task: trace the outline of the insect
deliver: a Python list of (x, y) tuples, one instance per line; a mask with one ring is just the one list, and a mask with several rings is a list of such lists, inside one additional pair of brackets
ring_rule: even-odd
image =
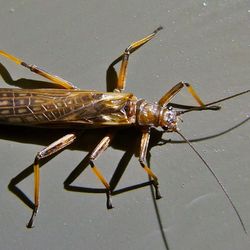
[[(159, 27), (149, 35), (137, 41), (130, 44), (125, 50), (121, 57), (121, 64), (119, 72), (118, 79), (113, 92), (104, 92), (81, 90), (76, 87), (70, 82), (51, 74), (32, 64), (28, 64), (22, 60), (4, 51), (0, 51), (1, 55), (22, 66), (50, 80), (53, 84), (54, 88), (48, 89), (44, 88), (38, 89), (0, 88), (0, 124), (56, 128), (64, 127), (69, 128), (89, 128), (132, 126), (140, 127), (142, 136), (140, 145), (139, 162), (151, 179), (155, 190), (155, 198), (160, 200), (161, 196), (158, 187), (158, 179), (151, 169), (147, 166), (145, 158), (147, 153), (150, 136), (150, 131), (152, 127), (159, 127), (165, 132), (173, 132), (177, 133), (188, 143), (212, 174), (221, 188), (236, 213), (239, 220), (245, 232), (247, 231), (238, 212), (228, 193), (211, 168), (188, 140), (183, 135), (179, 130), (177, 125), (181, 115), (192, 111), (215, 110), (219, 110), (220, 106), (214, 105), (220, 102), (249, 92), (249, 90), (225, 98), (217, 101), (205, 104), (198, 95), (190, 84), (182, 82), (177, 84), (163, 95), (158, 102), (152, 103), (138, 98), (131, 93), (122, 92), (125, 88), (127, 69), (130, 54), (149, 41), (163, 28)], [(39, 164), (40, 160), (56, 153), (74, 142), (77, 138), (77, 134), (73, 132), (67, 134), (43, 149), (35, 155), (34, 164), (34, 206), (32, 214), (27, 226), (29, 228), (33, 227), (34, 219), (38, 212), (40, 196), (39, 171)], [(106, 189), (107, 201), (107, 209), (112, 208), (111, 198), (112, 192), (109, 182), (105, 178), (95, 163), (96, 158), (102, 154), (109, 146), (114, 136), (113, 132), (109, 131), (102, 139), (90, 154), (89, 163), (94, 173), (102, 183)], [(198, 105), (196, 106), (179, 105), (177, 110), (170, 106), (170, 101), (183, 87), (187, 89)]]

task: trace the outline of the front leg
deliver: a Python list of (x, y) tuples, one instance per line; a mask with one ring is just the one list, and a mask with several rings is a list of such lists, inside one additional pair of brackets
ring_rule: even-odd
[(116, 84), (116, 86), (114, 90), (116, 92), (122, 92), (125, 88), (126, 81), (127, 69), (130, 54), (132, 53), (149, 41), (163, 28), (160, 26), (150, 34), (147, 36), (141, 39), (130, 44), (125, 50), (121, 57), (122, 57), (122, 60), (119, 73), (118, 80)]
[(146, 156), (147, 154), (148, 146), (150, 138), (150, 128), (148, 127), (146, 127), (142, 129), (142, 136), (141, 140), (139, 157), (139, 161), (144, 170), (148, 173), (149, 177), (153, 180), (153, 184), (155, 189), (155, 195), (156, 199), (160, 199), (161, 197), (158, 186), (159, 186), (158, 179), (156, 175), (153, 172), (145, 163)]

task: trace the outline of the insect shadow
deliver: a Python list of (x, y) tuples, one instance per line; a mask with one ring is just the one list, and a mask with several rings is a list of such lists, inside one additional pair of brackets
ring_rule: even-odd
[[(111, 195), (116, 195), (125, 192), (150, 185), (152, 181), (148, 181), (124, 188), (120, 189), (115, 189), (117, 186), (133, 155), (138, 156), (139, 142), (140, 131), (136, 128), (119, 129), (119, 133), (117, 133), (111, 145), (114, 148), (125, 152), (118, 164), (115, 171), (110, 180), (111, 189), (114, 190)], [(0, 125), (1, 126), (0, 137), (2, 139), (25, 143), (41, 145), (45, 146), (73, 130), (60, 129), (58, 130), (52, 129), (32, 128)], [(79, 150), (88, 152), (92, 151), (100, 140), (108, 132), (105, 128), (103, 129), (93, 130), (89, 129), (84, 131), (77, 131), (79, 137), (77, 141), (67, 148), (71, 150)], [(72, 184), (77, 178), (89, 165), (89, 154), (87, 154), (74, 170), (69, 174), (64, 183), (65, 189), (69, 191), (95, 193), (104, 193), (107, 191), (103, 188), (93, 188), (76, 186)], [(54, 86), (49, 82), (22, 78), (15, 80), (13, 79), (7, 69), (0, 62), (0, 74), (5, 82), (9, 85), (25, 88), (51, 88)], [(34, 204), (16, 185), (33, 173), (33, 164), (30, 165), (10, 181), (9, 186), (9, 190), (22, 200), (28, 207), (33, 208)], [(183, 140), (167, 140), (162, 138), (163, 132), (153, 129), (152, 130), (147, 158), (148, 164), (150, 167), (150, 149), (156, 146), (163, 145), (167, 143), (187, 143)], [(121, 61), (122, 56), (120, 56), (111, 63), (108, 68), (106, 73), (107, 91), (112, 91), (118, 78), (114, 66)], [(242, 125), (250, 119), (248, 118), (238, 124), (219, 133), (201, 138), (193, 139), (189, 139), (190, 142), (195, 142), (210, 139), (224, 134)], [(58, 153), (50, 157), (41, 160), (41, 167), (57, 155), (60, 151)], [(171, 103), (169, 104), (175, 107), (181, 106), (180, 104)], [(41, 135), (38, 138), (37, 134)]]
[[(59, 138), (65, 134), (65, 130), (55, 130), (10, 126), (0, 125), (0, 138), (5, 140), (31, 144), (42, 145), (44, 146)], [(112, 148), (123, 151), (124, 153), (111, 179), (110, 184), (113, 190), (115, 189), (131, 158), (138, 155), (139, 138), (137, 129), (133, 128), (127, 129), (120, 129), (111, 145)], [(69, 150), (75, 150), (88, 152), (92, 150), (106, 132), (105, 128), (100, 130), (89, 130), (82, 133), (74, 144), (68, 147)], [(65, 181), (64, 184), (65, 189), (70, 191), (81, 192), (100, 193), (104, 193), (105, 189), (101, 189), (82, 187), (71, 185), (76, 179), (89, 165), (88, 153), (84, 158), (70, 174)], [(34, 206), (31, 201), (25, 202), (26, 198), (22, 200), (23, 194), (19, 193), (16, 185), (33, 173), (33, 163), (12, 179), (9, 185), (9, 189), (19, 197), (24, 203), (30, 207)], [(170, 140), (161, 138), (163, 133), (153, 128), (149, 146), (149, 153), (147, 159), (149, 166), (150, 164), (150, 150), (154, 147), (163, 145), (167, 143), (175, 144), (184, 143), (186, 142), (182, 140)], [(213, 135), (189, 140), (192, 142), (196, 142), (211, 139), (220, 136), (233, 130), (241, 126), (249, 120), (249, 117), (240, 123), (228, 129)], [(113, 195), (119, 194), (131, 190), (149, 185), (152, 182), (146, 182), (144, 183), (113, 191)], [(41, 165), (42, 166), (56, 156), (57, 154), (42, 160)]]
[[(137, 156), (140, 142), (140, 132), (138, 128), (120, 129), (112, 142), (111, 147), (120, 150), (124, 152), (110, 180), (110, 186), (113, 191), (111, 195), (116, 195), (125, 192), (147, 186), (151, 184), (151, 180), (147, 181), (120, 189), (116, 189), (117, 186), (132, 157)], [(68, 129), (51, 130), (47, 129), (9, 126), (1, 125), (0, 136), (1, 139), (10, 140), (25, 143), (41, 145), (47, 145), (69, 132), (76, 132)], [(90, 130), (85, 131), (77, 131), (78, 139), (75, 143), (69, 146), (68, 149), (73, 150), (77, 150), (91, 152), (103, 136), (107, 133), (107, 129)], [(92, 188), (74, 185), (73, 183), (89, 165), (89, 152), (80, 163), (74, 169), (69, 175), (64, 182), (64, 188), (69, 191), (89, 193), (105, 193), (107, 189), (101, 188)], [(0, 63), (0, 74), (5, 82), (9, 85), (25, 88), (52, 88), (54, 85), (49, 82), (22, 78), (17, 80), (13, 80), (7, 69)], [(14, 194), (29, 207), (33, 210), (34, 204), (27, 196), (17, 185), (33, 173), (33, 163), (25, 169), (10, 181), (8, 188)], [(162, 138), (164, 132), (152, 128), (146, 160), (149, 167), (151, 156), (150, 151), (153, 147), (163, 145), (167, 143), (187, 143), (183, 140), (169, 140)], [(119, 57), (111, 63), (107, 71), (106, 81), (107, 83), (107, 91), (113, 91), (118, 78), (114, 67), (123, 57)], [(247, 122), (249, 117), (241, 122), (219, 133), (212, 135), (194, 139), (189, 139), (190, 142), (196, 142), (211, 139), (220, 136), (233, 130)], [(154, 198), (153, 200), (161, 233), (166, 249), (169, 249), (161, 221), (159, 211)], [(41, 160), (41, 167), (53, 158), (59, 153)], [(174, 103), (169, 103), (174, 107), (181, 107), (182, 105)], [(154, 193), (150, 185), (153, 199)]]
[[(139, 141), (140, 132), (137, 128), (121, 129), (119, 127), (119, 133), (117, 133), (111, 145), (114, 148), (124, 152), (111, 178), (110, 183), (111, 190), (114, 190), (111, 195), (116, 195), (125, 192), (147, 186), (151, 184), (150, 180), (120, 189), (116, 189), (119, 182), (131, 159), (134, 155), (138, 157)], [(55, 130), (21, 127), (13, 127), (1, 125), (0, 138), (25, 143), (43, 145), (45, 146), (66, 134), (73, 131), (59, 130)], [(97, 130), (88, 130), (87, 133), (83, 131), (76, 131), (79, 133), (78, 140), (72, 145), (68, 147), (71, 150), (79, 150), (88, 152), (92, 151), (103, 136), (107, 133), (107, 129), (101, 129)], [(92, 188), (73, 185), (74, 181), (82, 174), (89, 164), (89, 153), (84, 158), (69, 175), (64, 182), (64, 188), (69, 191), (91, 193), (105, 193), (107, 189)], [(7, 69), (0, 63), (0, 74), (5, 82), (9, 85), (25, 88), (53, 88), (53, 83), (43, 81), (21, 78), (17, 80), (13, 80)], [(25, 169), (10, 181), (8, 186), (10, 191), (16, 195), (20, 199), (29, 207), (33, 209), (34, 205), (32, 201), (19, 189), (17, 185), (23, 180), (33, 173), (33, 163)], [(166, 144), (167, 143), (187, 143), (183, 140), (167, 140), (162, 137), (164, 133), (152, 128), (148, 151), (146, 159), (149, 167), (151, 156), (150, 151), (153, 147)], [(121, 61), (122, 56), (120, 56), (110, 64), (107, 70), (106, 79), (107, 87), (107, 91), (113, 91), (118, 78), (114, 66)], [(248, 118), (234, 126), (214, 135), (193, 139), (189, 139), (190, 142), (196, 142), (211, 139), (220, 136), (233, 130), (247, 122), (250, 119)], [(161, 221), (159, 211), (155, 199), (153, 199), (159, 224), (166, 249), (168, 249), (168, 245), (166, 239)], [(57, 155), (57, 154), (41, 160), (41, 167)], [(172, 103), (168, 104), (176, 108), (181, 107), (181, 104)], [(154, 193), (152, 189), (152, 197), (154, 197)]]

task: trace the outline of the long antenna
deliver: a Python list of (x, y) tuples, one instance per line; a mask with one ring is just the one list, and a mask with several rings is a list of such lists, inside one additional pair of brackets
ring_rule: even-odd
[[(229, 202), (233, 208), (237, 216), (244, 231), (247, 234), (246, 228), (240, 215), (237, 209), (229, 195), (222, 183), (218, 178), (213, 170), (208, 164), (205, 160), (200, 154), (188, 140), (189, 139), (186, 139), (184, 135), (177, 130), (174, 131), (179, 134), (186, 143), (188, 143), (188, 144), (201, 160), (202, 161), (213, 176), (221, 188), (227, 198)], [(214, 104), (213, 102), (212, 104)]]
[(181, 109), (185, 109), (187, 110), (177, 111), (178, 116), (179, 115), (189, 112), (194, 111), (211, 110), (215, 110), (215, 111), (220, 109), (220, 106), (210, 106), (227, 100), (228, 100), (244, 94), (246, 94), (250, 92), (250, 90), (246, 90), (236, 94), (220, 99), (213, 102), (208, 103), (203, 106), (193, 106), (177, 104), (173, 103), (169, 103), (169, 107), (170, 106)]
[(236, 97), (247, 93), (250, 92), (250, 90), (246, 90), (246, 91), (241, 92), (228, 97), (223, 98), (219, 100), (212, 102), (209, 103), (204, 106), (208, 106), (219, 103), (220, 102), (222, 102), (229, 99), (234, 98)]
[(215, 110), (219, 110), (222, 108), (219, 106), (208, 106), (206, 105), (204, 106), (190, 107), (189, 109), (180, 111), (176, 111), (177, 116), (178, 115), (181, 115), (185, 113), (187, 113), (193, 111), (197, 111), (210, 110), (217, 111)]

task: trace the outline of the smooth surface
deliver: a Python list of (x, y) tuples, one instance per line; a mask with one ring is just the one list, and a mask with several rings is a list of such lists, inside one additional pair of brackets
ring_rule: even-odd
[[(106, 198), (104, 193), (70, 192), (63, 188), (64, 182), (99, 139), (95, 132), (90, 135), (82, 136), (77, 147), (64, 151), (41, 168), (41, 207), (33, 229), (28, 230), (25, 226), (31, 214), (31, 209), (7, 189), (11, 180), (31, 165), (37, 152), (64, 133), (25, 129), (9, 129), (1, 126), (0, 153), (0, 238), (1, 250), (43, 249), (115, 249), (158, 249), (241, 250), (250, 248), (250, 193), (249, 121), (229, 131), (249, 116), (249, 94), (225, 102), (220, 112), (202, 112), (186, 114), (180, 126), (184, 135), (191, 139), (202, 138), (213, 135), (221, 134), (214, 138), (193, 143), (224, 184), (241, 215), (249, 235), (245, 235), (233, 210), (213, 178), (199, 159), (185, 143), (174, 143), (180, 140), (179, 136), (166, 134), (164, 138), (172, 138), (172, 142), (151, 149), (150, 165), (159, 177), (162, 199), (155, 204), (149, 186), (122, 193), (113, 197), (114, 210), (107, 210), (105, 206)], [(200, 1), (196, 0), (182, 1), (94, 1), (40, 1), (0, 1), (0, 49), (4, 50), (61, 76), (83, 89), (106, 90), (106, 71), (110, 63), (119, 56), (129, 43), (148, 34), (161, 24), (164, 28), (154, 40), (143, 47), (131, 56), (126, 90), (151, 101), (156, 101), (175, 84), (182, 80), (191, 83), (206, 103), (248, 89), (250, 85), (250, 6), (248, 1)], [(134, 156), (129, 160), (133, 150), (135, 132), (122, 132), (114, 144), (96, 163), (109, 180), (121, 160), (126, 169), (117, 187), (117, 190), (146, 182), (147, 177)], [(16, 83), (34, 82), (20, 79), (42, 79), (1, 57), (1, 63)], [(88, 166), (72, 184), (76, 186), (102, 188)], [(33, 179), (31, 175), (17, 185), (28, 198), (33, 199)], [(187, 104), (195, 104), (185, 90), (175, 100)], [(1, 87), (6, 87), (6, 81), (11, 80), (6, 78), (1, 80)], [(1, 75), (5, 72), (1, 66)]]

